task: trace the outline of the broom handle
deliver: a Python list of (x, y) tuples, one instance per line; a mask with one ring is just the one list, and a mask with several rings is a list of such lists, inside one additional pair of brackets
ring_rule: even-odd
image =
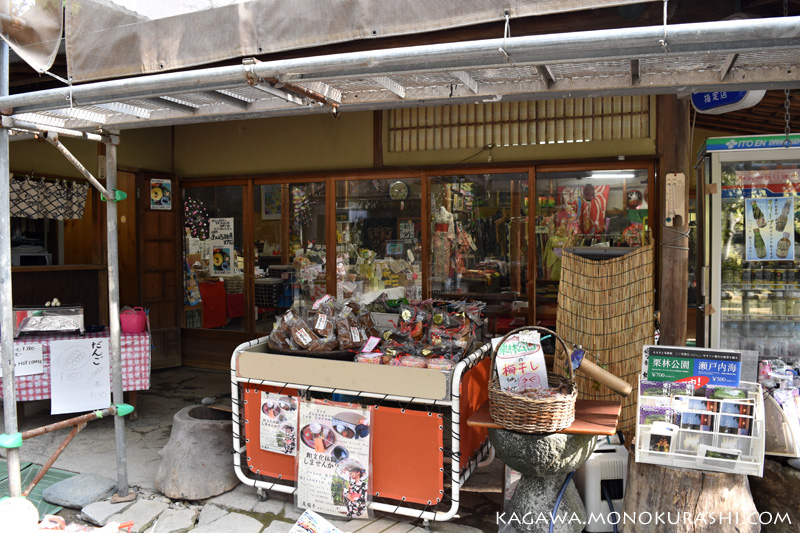
[(584, 357), (579, 367), (580, 371), (596, 381), (607, 386), (622, 396), (627, 398), (633, 389), (630, 384), (611, 373), (598, 366), (592, 362), (586, 357)]

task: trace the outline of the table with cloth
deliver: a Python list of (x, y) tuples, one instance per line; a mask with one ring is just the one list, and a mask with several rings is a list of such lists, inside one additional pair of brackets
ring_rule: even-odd
[[(93, 333), (86, 332), (83, 336), (75, 333), (24, 334), (14, 340), (14, 344), (42, 344), (43, 373), (23, 376), (15, 376), (16, 400), (20, 402), (47, 399), (51, 397), (50, 372), (50, 341), (75, 339), (110, 338), (108, 327), (104, 331)], [(149, 332), (145, 331), (140, 333), (120, 333), (120, 345), (122, 365), (122, 378), (123, 390), (132, 392), (130, 402), (135, 406), (135, 391), (148, 390), (150, 386), (150, 353), (151, 342)], [(109, 360), (110, 376), (113, 370)], [(0, 389), (0, 398), (3, 390)]]

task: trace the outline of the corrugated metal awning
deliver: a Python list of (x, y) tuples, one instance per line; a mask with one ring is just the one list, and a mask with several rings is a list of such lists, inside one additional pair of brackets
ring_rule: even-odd
[(667, 28), (666, 39), (663, 26), (544, 35), (420, 46), (263, 62), (247, 61), (242, 65), (201, 69), (100, 82), (1, 97), (0, 109), (20, 119), (58, 127), (83, 130), (135, 128), (264, 117), (466, 103), (632, 94), (678, 94), (703, 91), (797, 88), (800, 84), (800, 16), (674, 25)]

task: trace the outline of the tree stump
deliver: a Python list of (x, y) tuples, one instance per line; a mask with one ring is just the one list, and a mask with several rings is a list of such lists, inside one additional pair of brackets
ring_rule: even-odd
[(755, 533), (760, 531), (758, 512), (753, 501), (747, 476), (743, 475), (674, 468), (635, 462), (632, 453), (629, 459), (627, 484), (624, 499), (623, 515), (619, 522), (624, 533), (652, 533), (668, 531), (672, 533), (722, 532)]

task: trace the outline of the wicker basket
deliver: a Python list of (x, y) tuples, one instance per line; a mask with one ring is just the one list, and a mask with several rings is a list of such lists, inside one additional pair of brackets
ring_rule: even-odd
[(569, 393), (543, 399), (534, 399), (519, 394), (503, 391), (500, 386), (495, 361), (498, 348), (511, 336), (526, 330), (536, 330), (543, 334), (550, 334), (562, 344), (565, 355), (571, 352), (564, 341), (554, 332), (548, 329), (536, 326), (526, 326), (513, 330), (504, 336), (492, 352), (491, 371), (491, 378), (489, 382), (489, 410), (493, 421), (508, 430), (525, 433), (553, 433), (569, 427), (574, 420), (577, 391), (572, 366), (568, 360), (569, 378), (547, 371), (549, 387), (567, 386)]

